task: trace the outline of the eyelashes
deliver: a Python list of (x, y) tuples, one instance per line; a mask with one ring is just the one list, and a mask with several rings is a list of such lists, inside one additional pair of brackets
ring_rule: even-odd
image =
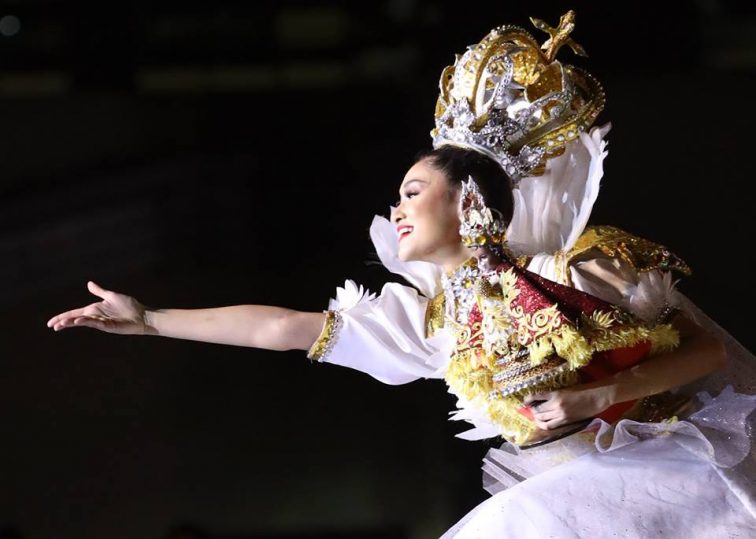
[[(407, 192), (409, 193), (405, 193), (403, 198), (407, 199), (411, 199), (418, 195), (420, 193), (418, 192)], [(398, 205), (402, 200), (403, 199), (399, 199), (396, 204)]]
[(408, 192), (404, 194), (403, 198), (401, 198), (395, 201), (394, 206), (394, 207), (398, 207), (404, 198), (405, 199), (411, 199), (420, 194), (420, 192), (418, 191), (411, 191), (413, 192)]

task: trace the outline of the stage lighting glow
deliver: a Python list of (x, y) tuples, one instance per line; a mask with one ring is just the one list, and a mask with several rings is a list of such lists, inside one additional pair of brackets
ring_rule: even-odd
[(6, 15), (0, 18), (0, 35), (7, 37), (11, 37), (17, 34), (21, 27), (21, 23), (19, 18), (13, 15)]

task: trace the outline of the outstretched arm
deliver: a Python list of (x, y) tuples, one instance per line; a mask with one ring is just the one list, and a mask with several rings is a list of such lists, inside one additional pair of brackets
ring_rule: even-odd
[(293, 349), (308, 350), (318, 337), (324, 322), (325, 313), (302, 312), (279, 307), (259, 305), (238, 305), (216, 308), (187, 310), (173, 309), (147, 310), (145, 314), (146, 334), (224, 344), (244, 346), (273, 350), (289, 350)]
[(612, 405), (637, 399), (688, 384), (725, 366), (726, 354), (723, 343), (680, 313), (673, 319), (673, 325), (680, 333), (680, 345), (672, 351), (652, 357), (626, 370), (621, 371), (610, 377), (565, 389), (531, 395), (525, 398), (525, 404), (542, 401), (533, 408), (533, 415), (537, 426), (542, 429), (550, 429), (599, 414)]
[(93, 282), (88, 282), (88, 290), (103, 300), (84, 307), (62, 313), (50, 319), (46, 325), (56, 331), (72, 327), (89, 327), (110, 333), (142, 335), (155, 335), (175, 338), (274, 350), (307, 349), (315, 342), (324, 324), (325, 313), (302, 312), (279, 307), (256, 305), (241, 305), (203, 309), (149, 309), (130, 296), (103, 289)]

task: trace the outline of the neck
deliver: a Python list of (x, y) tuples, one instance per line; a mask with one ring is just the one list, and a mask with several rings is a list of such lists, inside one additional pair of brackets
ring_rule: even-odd
[(463, 250), (459, 251), (452, 256), (447, 257), (440, 265), (446, 273), (452, 272), (469, 259), (474, 256), (474, 253), (470, 250), (464, 247)]
[(448, 274), (454, 271), (472, 257), (477, 258), (479, 267), (484, 271), (491, 270), (502, 262), (502, 258), (496, 254), (490, 249), (480, 247), (475, 249), (466, 248), (445, 260), (441, 265), (445, 272)]

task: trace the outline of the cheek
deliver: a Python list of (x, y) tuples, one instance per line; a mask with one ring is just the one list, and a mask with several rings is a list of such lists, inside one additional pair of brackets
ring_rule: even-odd
[(445, 237), (452, 236), (458, 236), (458, 232), (460, 225), (459, 218), (457, 212), (457, 205), (455, 201), (449, 198), (449, 195), (445, 193), (436, 203), (434, 219), (439, 233)]
[(458, 215), (456, 209), (456, 204), (447, 214), (447, 226), (452, 233), (458, 236), (461, 223)]
[(444, 193), (427, 206), (423, 223), (423, 234), (428, 241), (435, 243), (441, 242), (445, 244), (454, 241), (459, 241), (459, 228), (460, 224), (456, 209), (456, 205), (450, 202), (448, 195)]

